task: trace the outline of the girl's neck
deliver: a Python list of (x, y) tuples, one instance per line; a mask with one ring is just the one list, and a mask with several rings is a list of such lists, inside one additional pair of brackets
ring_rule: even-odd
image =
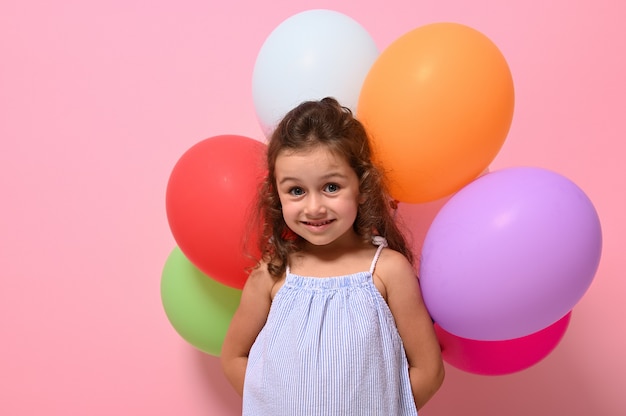
[(366, 242), (355, 233), (351, 233), (332, 243), (321, 246), (317, 246), (305, 241), (302, 247), (298, 252), (292, 254), (289, 261), (292, 271), (297, 274), (312, 276), (324, 276), (343, 275), (366, 270), (370, 262), (376, 248), (370, 243)]
[(366, 245), (361, 237), (351, 230), (351, 231), (345, 234), (341, 237), (326, 245), (316, 245), (312, 244), (307, 241), (304, 241), (301, 252), (306, 255), (323, 258), (331, 256), (331, 258), (340, 257), (344, 254), (360, 250)]

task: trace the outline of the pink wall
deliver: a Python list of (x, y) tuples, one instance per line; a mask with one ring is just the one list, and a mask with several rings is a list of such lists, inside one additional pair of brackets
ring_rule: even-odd
[(0, 3), (0, 193), (0, 268), (2, 283), (0, 290), (0, 413), (8, 415), (97, 415), (126, 414), (237, 415), (241, 408), (238, 399), (225, 383), (216, 359), (198, 352), (179, 337), (167, 321), (160, 302), (159, 287), (162, 266), (174, 243), (165, 218), (164, 195), (168, 175), (180, 155), (194, 143), (215, 134), (232, 133), (261, 138), (251, 97), (251, 74), (257, 53), (267, 35), (284, 19), (303, 10), (325, 7), (345, 13), (360, 22), (382, 48), (412, 28), (439, 21), (456, 21), (482, 31), (500, 47), (512, 70), (516, 87), (516, 107), (511, 133), (491, 169), (519, 165), (548, 167), (572, 179), (591, 197), (602, 219), (605, 244), (600, 268), (591, 288), (575, 309), (569, 330), (554, 353), (531, 369), (510, 376), (481, 377), (448, 368), (447, 380), (439, 395), (423, 410), (422, 415), (617, 415), (626, 414), (626, 337), (623, 330), (625, 291), (626, 181), (624, 109), (626, 32), (623, 25), (626, 6), (615, 0), (436, 1), (390, 0), (384, 2), (288, 0), (243, 2), (114, 0), (103, 2), (11, 0)]

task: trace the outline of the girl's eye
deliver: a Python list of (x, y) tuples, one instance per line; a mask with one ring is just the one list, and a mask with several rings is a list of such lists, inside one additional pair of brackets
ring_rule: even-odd
[(304, 190), (303, 189), (298, 187), (293, 187), (295, 188), (292, 188), (287, 192), (293, 196), (300, 196), (304, 194)]
[(328, 184), (324, 187), (325, 192), (334, 193), (338, 191), (339, 191), (340, 188), (339, 185), (332, 183)]

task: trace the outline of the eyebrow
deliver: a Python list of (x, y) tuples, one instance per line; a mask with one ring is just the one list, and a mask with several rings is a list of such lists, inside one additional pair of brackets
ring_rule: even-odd
[[(321, 177), (321, 179), (325, 181), (328, 180), (335, 178), (345, 179), (348, 177), (347, 176), (339, 172), (331, 172)], [(278, 183), (278, 184), (282, 184), (289, 181), (293, 181), (298, 182), (299, 180), (298, 178), (290, 177), (283, 177)]]

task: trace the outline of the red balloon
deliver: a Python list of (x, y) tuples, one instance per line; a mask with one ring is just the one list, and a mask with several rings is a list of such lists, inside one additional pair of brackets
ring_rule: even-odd
[[(246, 223), (260, 184), (265, 172), (263, 164), (266, 144), (244, 136), (232, 135), (220, 135), (203, 140), (186, 151), (174, 166), (167, 185), (166, 198), (166, 208), (169, 225), (177, 245), (191, 263), (214, 280), (231, 287), (241, 289), (247, 277), (246, 269), (254, 265), (254, 261), (250, 256), (259, 254), (254, 251), (258, 230), (251, 230)], [(253, 244), (245, 244), (245, 237)], [(246, 235), (249, 231), (253, 231), (253, 235)]]
[(448, 363), (459, 369), (471, 373), (490, 376), (510, 374), (526, 369), (537, 363), (551, 353), (558, 344), (567, 330), (571, 316), (571, 311), (557, 322), (535, 333), (519, 338), (500, 341), (487, 341), (462, 338), (447, 332), (435, 323), (435, 330), (441, 346), (443, 359)]

